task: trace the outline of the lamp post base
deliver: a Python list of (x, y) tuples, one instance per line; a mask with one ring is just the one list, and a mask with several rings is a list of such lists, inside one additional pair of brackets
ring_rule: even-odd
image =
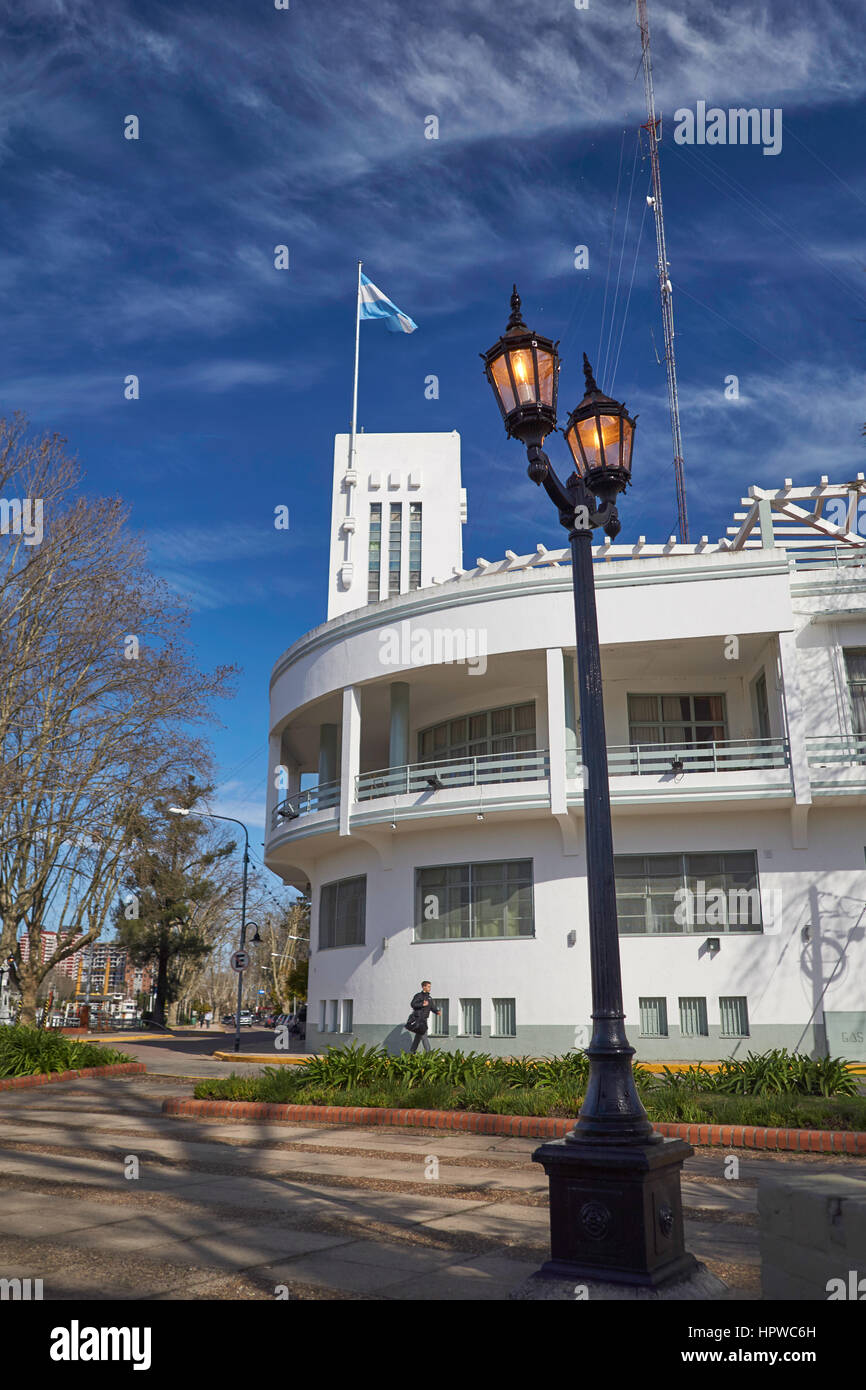
[(693, 1272), (684, 1278), (673, 1280), (655, 1288), (594, 1280), (577, 1281), (571, 1278), (543, 1276), (539, 1273), (531, 1275), (525, 1282), (509, 1294), (509, 1301), (653, 1301), (719, 1301), (727, 1298), (729, 1294), (728, 1286), (708, 1270), (704, 1264), (697, 1263)]
[(598, 1281), (653, 1288), (692, 1276), (698, 1267), (694, 1257), (685, 1251), (680, 1183), (681, 1164), (695, 1152), (689, 1144), (677, 1139), (630, 1145), (579, 1143), (565, 1138), (542, 1145), (531, 1156), (543, 1165), (550, 1184), (551, 1258), (537, 1274), (542, 1278)]

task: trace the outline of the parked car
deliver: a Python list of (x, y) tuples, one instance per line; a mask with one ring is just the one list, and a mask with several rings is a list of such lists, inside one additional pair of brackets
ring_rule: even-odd
[(222, 1024), (227, 1026), (234, 1025), (237, 1017), (233, 1014), (226, 1014), (222, 1016)]
[(253, 1026), (255, 1021), (253, 1013), (247, 1009), (240, 1012), (240, 1026)]

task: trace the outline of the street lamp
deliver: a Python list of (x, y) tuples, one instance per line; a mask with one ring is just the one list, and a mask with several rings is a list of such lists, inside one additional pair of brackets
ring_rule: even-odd
[(576, 469), (563, 486), (542, 447), (546, 436), (556, 430), (556, 402), (559, 365), (557, 345), (525, 328), (515, 285), (505, 334), (482, 358), (509, 435), (526, 445), (531, 480), (544, 487), (568, 533), (571, 547), (582, 738), (593, 1031), (587, 1053), (591, 1064), (586, 1096), (574, 1129), (564, 1139), (541, 1145), (532, 1156), (544, 1166), (550, 1184), (551, 1258), (539, 1273), (550, 1278), (589, 1278), (607, 1282), (654, 1287), (693, 1274), (698, 1265), (684, 1247), (680, 1168), (693, 1149), (681, 1140), (666, 1140), (656, 1133), (638, 1097), (624, 1024), (609, 787), (592, 551), (593, 528), (600, 527), (612, 538), (621, 529), (614, 501), (630, 482), (635, 422), (622, 405), (600, 392), (584, 354), (585, 397), (569, 417), (565, 436)]
[[(246, 911), (249, 853), (249, 841), (248, 830), (244, 823), (234, 818), (197, 810), (194, 814), (199, 817), (224, 820), (238, 825), (243, 829), (245, 838), (243, 865), (241, 922), (240, 949), (244, 949), (246, 937)], [(242, 1005), (243, 970), (238, 972), (238, 986), (234, 1050), (237, 1054), (240, 1049), (240, 1017)], [(189, 808), (172, 806), (167, 809), (171, 815), (187, 816), (191, 813)], [(255, 945), (261, 941), (257, 927), (252, 941)]]

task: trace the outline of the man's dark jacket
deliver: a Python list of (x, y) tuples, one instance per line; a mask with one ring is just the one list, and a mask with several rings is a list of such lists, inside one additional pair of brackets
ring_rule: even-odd
[(420, 991), (411, 999), (411, 1009), (421, 1025), (417, 1031), (422, 1034), (428, 1032), (428, 1019), (431, 1009), (438, 1015), (440, 1011), (434, 1008), (431, 997), (427, 992)]

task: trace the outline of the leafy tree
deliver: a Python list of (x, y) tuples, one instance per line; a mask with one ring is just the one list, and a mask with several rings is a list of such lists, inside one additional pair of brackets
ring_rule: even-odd
[(155, 800), (153, 815), (139, 819), (137, 846), (125, 885), (125, 902), (117, 906), (115, 920), (118, 941), (126, 947), (133, 965), (155, 965), (155, 1022), (165, 1024), (167, 1007), (182, 991), (184, 964), (199, 964), (212, 949), (202, 911), (225, 898), (226, 888), (218, 873), (219, 866), (235, 853), (236, 843), (213, 843), (212, 822), (194, 815), (172, 816), (167, 808), (174, 805), (188, 808), (211, 791), (190, 779), (182, 789)]
[[(57, 435), (29, 439), (23, 417), (0, 421), (0, 497), (18, 499), (22, 523), (0, 538), (0, 952), (14, 958), (22, 992), (22, 1021), (33, 1023), (40, 982), (63, 959), (99, 938), (133, 854), (139, 825), (161, 792), (194, 770), (202, 777), (209, 765), (208, 748), (190, 729), (212, 717), (211, 701), (229, 694), (230, 666), (201, 674), (190, 660), (184, 631), (188, 616), (168, 587), (147, 570), (144, 544), (128, 531), (128, 511), (118, 498), (86, 498), (79, 490), (82, 474)], [(43, 951), (43, 932), (61, 923), (55, 950)], [(22, 960), (21, 929), (29, 933), (29, 959)]]

